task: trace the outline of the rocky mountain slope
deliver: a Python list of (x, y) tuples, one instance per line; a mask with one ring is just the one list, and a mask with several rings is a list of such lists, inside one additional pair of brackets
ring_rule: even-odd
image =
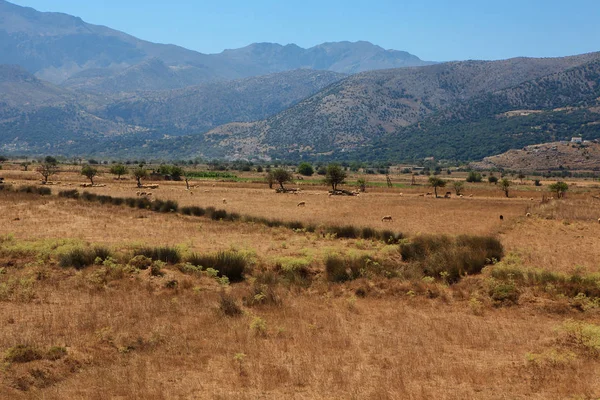
[[(592, 98), (598, 87), (595, 76), (600, 53), (572, 57), (549, 59), (516, 59), (488, 62), (478, 61), (456, 62), (416, 68), (366, 72), (348, 77), (290, 108), (266, 120), (248, 124), (225, 125), (208, 132), (205, 139), (214, 146), (223, 147), (237, 154), (276, 154), (282, 156), (315, 156), (319, 154), (335, 154), (339, 157), (357, 151), (361, 158), (379, 157), (384, 153), (390, 157), (408, 158), (432, 155), (444, 158), (463, 157), (467, 159), (487, 154), (476, 135), (468, 139), (473, 143), (462, 143), (458, 134), (455, 139), (444, 132), (449, 125), (460, 123), (468, 124), (483, 118), (526, 105), (538, 109), (575, 103), (584, 98)], [(456, 151), (451, 148), (467, 148), (475, 143), (478, 150)], [(432, 148), (436, 141), (447, 142)], [(504, 137), (500, 129), (495, 136)]]
[(575, 170), (600, 171), (600, 143), (590, 141), (580, 144), (567, 141), (546, 143), (527, 146), (521, 149), (513, 149), (501, 154), (484, 158), (481, 162), (476, 162), (471, 164), (473, 168), (480, 169), (489, 169), (496, 168), (527, 172), (544, 171)]

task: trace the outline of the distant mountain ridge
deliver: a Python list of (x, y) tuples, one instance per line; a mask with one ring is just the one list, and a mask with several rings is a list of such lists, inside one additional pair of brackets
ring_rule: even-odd
[(109, 92), (137, 90), (159, 90), (180, 88), (220, 80), (229, 80), (305, 68), (324, 70), (342, 73), (354, 73), (367, 70), (427, 65), (432, 64), (406, 52), (385, 49), (367, 42), (351, 42), (326, 43), (306, 49), (292, 44), (284, 46), (272, 43), (255, 43), (240, 49), (226, 50), (218, 54), (204, 54), (177, 46), (152, 43), (106, 27), (86, 23), (79, 18), (60, 13), (41, 12), (0, 0), (0, 64), (19, 64), (41, 79), (81, 90)]

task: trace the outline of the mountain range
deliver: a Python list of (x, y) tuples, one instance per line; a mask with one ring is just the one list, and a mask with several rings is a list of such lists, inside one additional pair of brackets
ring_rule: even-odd
[(559, 58), (519, 58), (497, 61), (426, 62), (406, 52), (384, 49), (367, 42), (325, 43), (305, 50), (297, 46), (259, 43), (217, 54), (203, 54), (172, 45), (150, 43), (106, 27), (88, 24), (76, 17), (58, 13), (43, 13), (0, 0), (0, 83), (0, 153), (90, 155), (109, 158), (137, 157), (182, 158), (188, 157), (379, 160), (413, 160), (429, 156), (457, 160), (474, 160), (530, 144), (562, 139), (578, 133), (590, 139), (600, 137), (600, 52)]

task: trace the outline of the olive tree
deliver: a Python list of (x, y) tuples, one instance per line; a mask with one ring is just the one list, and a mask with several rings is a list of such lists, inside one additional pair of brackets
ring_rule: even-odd
[(548, 186), (549, 190), (556, 193), (557, 198), (561, 199), (565, 195), (569, 188), (567, 183), (562, 181), (560, 181), (555, 183)]
[(148, 172), (145, 168), (140, 166), (133, 170), (132, 173), (137, 182), (137, 186), (139, 189), (142, 185), (141, 180), (146, 178), (148, 176)]
[(444, 180), (434, 175), (433, 175), (429, 177), (429, 183), (434, 189), (435, 197), (437, 198), (438, 197), (437, 190), (438, 187), (445, 187), (447, 182), (447, 181)]
[(504, 192), (506, 197), (509, 197), (509, 188), (511, 185), (510, 179), (504, 178), (500, 181), (500, 187)]
[(117, 175), (117, 180), (120, 180), (122, 175), (128, 174), (127, 173), (128, 171), (126, 167), (122, 164), (116, 164), (110, 167), (110, 174)]
[(332, 190), (335, 191), (337, 190), (337, 186), (345, 183), (345, 178), (346, 180), (347, 175), (341, 166), (337, 164), (329, 164), (326, 169), (325, 179), (325, 183), (332, 186)]
[(45, 185), (48, 181), (49, 177), (57, 173), (59, 169), (57, 163), (56, 159), (52, 157), (47, 157), (35, 170), (43, 177), (43, 182)]
[(81, 175), (86, 176), (90, 181), (92, 185), (94, 184), (93, 180), (94, 178), (98, 173), (98, 169), (95, 168), (90, 165), (86, 165), (82, 168), (81, 173)]
[(293, 181), (293, 177), (292, 173), (282, 168), (278, 168), (273, 170), (268, 174), (272, 177), (273, 183), (276, 182), (279, 184), (282, 190), (285, 190), (284, 183), (291, 182)]

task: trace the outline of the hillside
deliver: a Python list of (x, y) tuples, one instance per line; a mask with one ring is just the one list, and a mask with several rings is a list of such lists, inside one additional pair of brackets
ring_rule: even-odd
[[(0, 152), (44, 154), (48, 152), (64, 154), (117, 154), (126, 157), (134, 151), (151, 153), (143, 144), (148, 141), (185, 133), (204, 132), (217, 125), (235, 121), (249, 121), (267, 117), (278, 112), (340, 79), (343, 75), (326, 71), (298, 70), (236, 81), (219, 82), (172, 91), (147, 92), (110, 97), (85, 94), (65, 89), (40, 80), (21, 68), (14, 66), (0, 66)], [(182, 150), (172, 147), (172, 155)]]
[(330, 71), (298, 70), (242, 79), (238, 80), (212, 83), (170, 91), (137, 93), (110, 104), (98, 114), (105, 118), (144, 126), (173, 134), (196, 132), (201, 133), (215, 127), (232, 121), (247, 122), (268, 117), (281, 111), (343, 78), (345, 76)]
[(96, 91), (156, 90), (180, 88), (218, 80), (228, 80), (305, 68), (351, 73), (381, 68), (416, 66), (432, 64), (406, 52), (384, 49), (367, 42), (349, 42), (327, 43), (307, 49), (291, 44), (284, 46), (273, 43), (256, 43), (240, 49), (231, 49), (218, 54), (204, 54), (173, 45), (158, 44), (145, 41), (107, 27), (90, 24), (76, 17), (60, 13), (41, 12), (0, 0), (0, 64), (19, 64), (41, 79), (75, 88)]
[[(470, 159), (486, 156), (501, 146), (486, 149), (475, 134), (467, 138), (471, 142), (458, 141), (451, 143), (466, 132), (447, 133), (448, 128), (456, 130), (485, 118), (492, 118), (486, 124), (495, 123), (493, 135), (506, 144), (502, 130), (506, 124), (496, 119), (495, 114), (528, 104), (533, 108), (545, 108), (551, 103), (558, 107), (578, 102), (583, 98), (594, 98), (598, 86), (586, 82), (597, 82), (598, 65), (594, 61), (600, 59), (600, 53), (572, 57), (549, 59), (515, 59), (489, 62), (481, 61), (456, 62), (418, 68), (400, 69), (367, 72), (348, 77), (290, 108), (266, 120), (249, 125), (220, 126), (206, 134), (206, 140), (233, 153), (249, 154), (260, 153), (285, 157), (312, 156), (332, 154), (339, 158), (358, 157), (362, 159), (424, 157), (432, 154), (437, 157)], [(432, 147), (432, 140), (440, 143)], [(249, 141), (255, 145), (248, 148)]]
[(546, 143), (527, 146), (521, 149), (514, 149), (501, 154), (485, 158), (480, 162), (471, 163), (472, 167), (478, 169), (507, 169), (526, 172), (559, 170), (563, 169), (577, 171), (600, 171), (600, 144), (596, 142), (589, 142), (581, 144), (577, 144), (565, 141), (559, 142)]

